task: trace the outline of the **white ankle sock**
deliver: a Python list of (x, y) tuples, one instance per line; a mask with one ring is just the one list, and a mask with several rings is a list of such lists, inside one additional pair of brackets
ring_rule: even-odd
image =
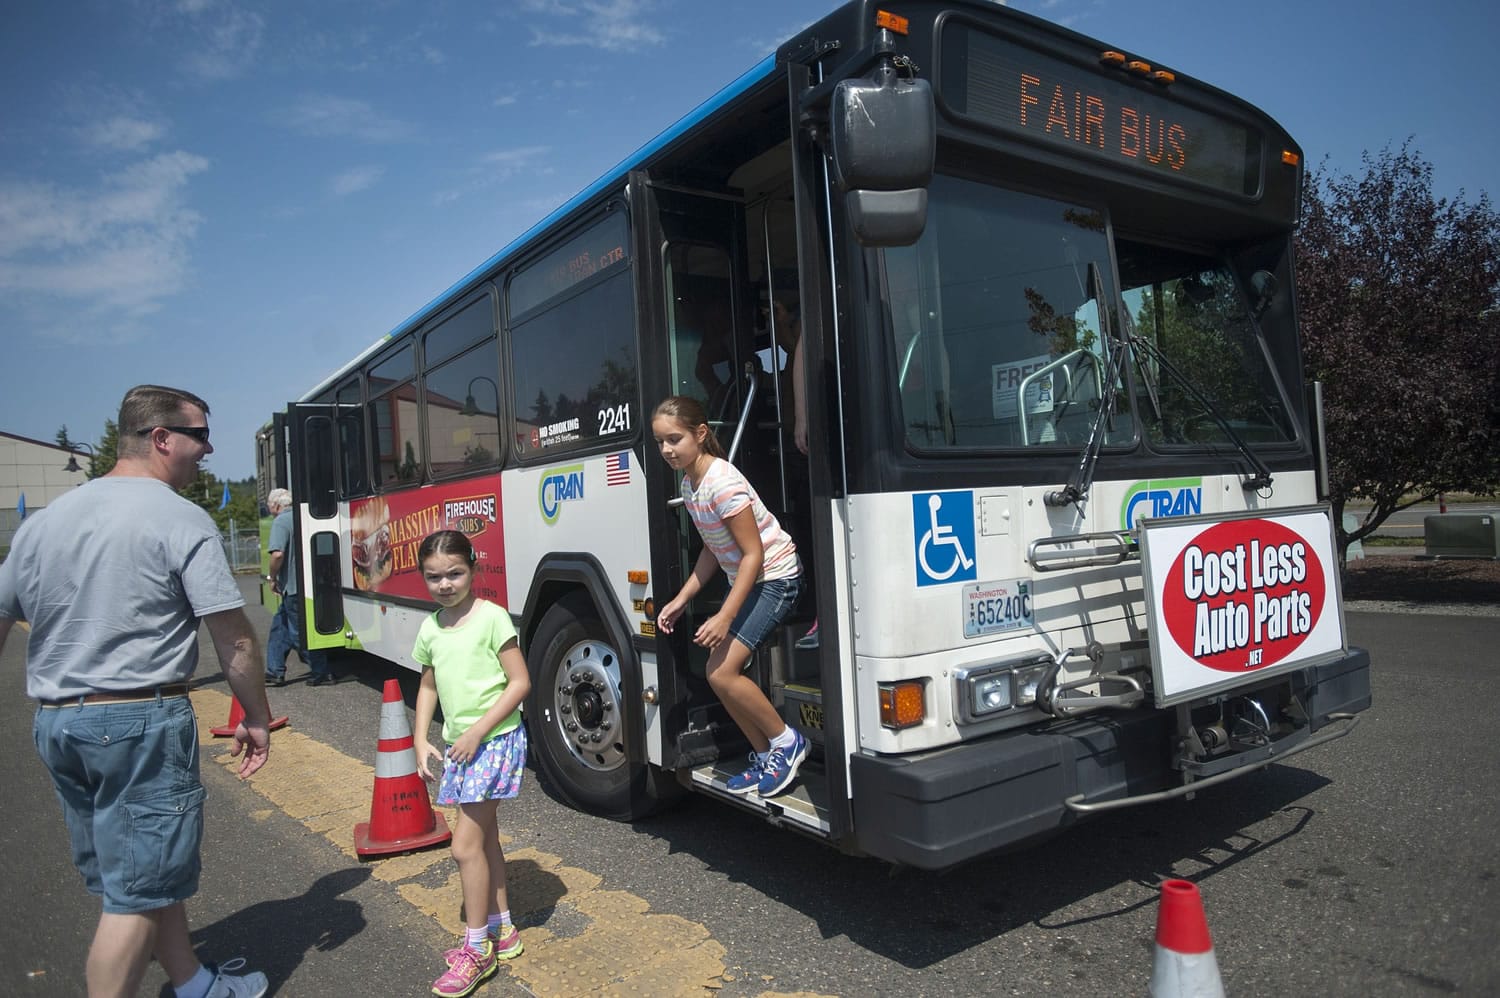
[(795, 743), (795, 732), (788, 724), (780, 734), (770, 740), (770, 745), (771, 749), (782, 748), (784, 749), (792, 747)]
[(201, 964), (196, 974), (180, 987), (174, 987), (175, 998), (205, 998), (215, 979), (215, 975)]

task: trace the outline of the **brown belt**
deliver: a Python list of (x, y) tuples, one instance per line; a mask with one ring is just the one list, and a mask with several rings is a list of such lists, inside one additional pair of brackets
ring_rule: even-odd
[(139, 690), (98, 692), (55, 700), (40, 700), (40, 707), (53, 709), (74, 706), (155, 701), (159, 697), (164, 699), (188, 696), (189, 688), (187, 684), (171, 684), (156, 688)]

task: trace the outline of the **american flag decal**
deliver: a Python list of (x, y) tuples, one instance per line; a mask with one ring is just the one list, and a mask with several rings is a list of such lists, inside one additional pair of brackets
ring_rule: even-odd
[(606, 462), (606, 486), (628, 485), (630, 481), (630, 451), (608, 455)]

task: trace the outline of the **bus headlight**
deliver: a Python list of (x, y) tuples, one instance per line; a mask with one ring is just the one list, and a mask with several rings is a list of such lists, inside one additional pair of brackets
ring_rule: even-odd
[(961, 722), (974, 722), (1002, 712), (1011, 708), (1014, 702), (1011, 669), (999, 664), (990, 664), (955, 671), (956, 691), (956, 701)]
[(955, 671), (955, 701), (961, 723), (971, 723), (991, 718), (1014, 708), (1034, 703), (1037, 683), (1046, 671), (1048, 660), (1045, 656), (1029, 656), (1023, 659), (980, 665)]
[(1011, 683), (1011, 672), (1001, 672), (978, 677), (969, 684), (971, 699), (970, 706), (972, 714), (977, 717), (985, 715), (1010, 708), (1013, 702)]
[(1017, 693), (1016, 700), (1019, 705), (1033, 705), (1036, 701), (1038, 684), (1049, 669), (1051, 662), (1043, 664), (1015, 670), (1015, 675), (1017, 686)]

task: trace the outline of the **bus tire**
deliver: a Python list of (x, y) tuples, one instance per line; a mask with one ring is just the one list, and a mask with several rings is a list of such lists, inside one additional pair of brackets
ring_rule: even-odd
[(528, 659), (533, 681), (526, 705), (528, 729), (537, 766), (559, 797), (577, 809), (616, 820), (633, 820), (655, 811), (670, 795), (666, 780), (648, 764), (630, 762), (629, 740), (641, 737), (638, 714), (625, 709), (622, 670), (632, 665), (613, 645), (592, 604), (580, 593), (559, 601), (545, 613), (530, 644)]

